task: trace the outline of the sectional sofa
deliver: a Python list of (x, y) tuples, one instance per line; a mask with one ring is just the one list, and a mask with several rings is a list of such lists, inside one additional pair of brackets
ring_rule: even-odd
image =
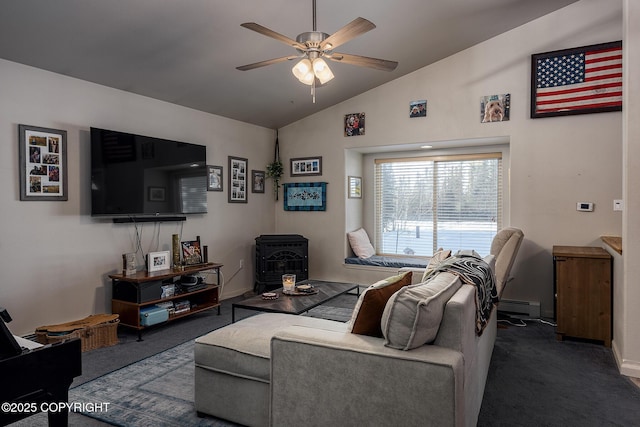
[[(285, 314), (258, 314), (212, 332), (197, 339), (195, 346), (195, 406), (200, 416), (210, 415), (249, 426), (404, 425), (439, 426), (474, 426), (477, 421), (496, 335), (496, 310), (492, 308), (480, 326), (478, 318), (478, 289), (464, 273), (440, 267), (448, 262), (436, 259), (424, 270), (400, 270), (398, 275), (369, 286), (359, 298), (349, 323)], [(499, 232), (493, 242), (490, 256), (483, 260), (472, 257), (464, 258), (465, 263), (477, 264), (494, 291), (498, 297), (505, 285), (523, 236), (521, 230), (510, 228)]]

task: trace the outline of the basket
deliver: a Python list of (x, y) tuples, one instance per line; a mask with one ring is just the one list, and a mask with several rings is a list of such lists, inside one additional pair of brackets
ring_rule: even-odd
[(118, 315), (97, 314), (89, 316), (83, 319), (58, 325), (41, 326), (36, 329), (36, 341), (42, 344), (54, 344), (68, 339), (77, 338), (81, 338), (81, 348), (83, 352), (95, 349), (114, 345), (118, 343), (117, 332), (117, 328), (119, 321)]

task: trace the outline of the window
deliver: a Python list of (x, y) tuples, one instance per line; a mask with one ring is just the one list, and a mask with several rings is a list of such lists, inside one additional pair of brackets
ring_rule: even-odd
[(502, 153), (392, 159), (379, 159), (375, 160), (376, 224), (376, 244), (378, 255), (404, 255), (431, 256), (439, 247), (455, 251), (463, 249), (473, 249), (483, 256), (489, 254), (492, 240), (502, 223)]

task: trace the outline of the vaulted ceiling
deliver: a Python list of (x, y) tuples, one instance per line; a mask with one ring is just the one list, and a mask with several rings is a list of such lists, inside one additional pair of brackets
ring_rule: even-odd
[(357, 17), (365, 18), (376, 24), (376, 28), (340, 46), (340, 52), (398, 61), (398, 68), (389, 72), (328, 61), (335, 76), (334, 80), (316, 90), (316, 103), (311, 102), (310, 87), (301, 84), (290, 71), (296, 61), (287, 61), (247, 71), (238, 71), (237, 66), (295, 54), (295, 49), (273, 39), (241, 27), (242, 22), (255, 22), (292, 39), (301, 33), (313, 30), (312, 0), (0, 0), (0, 58), (245, 122), (272, 128), (278, 128), (428, 65), (448, 56), (572, 3), (577, 0), (317, 0), (317, 31), (332, 34)]

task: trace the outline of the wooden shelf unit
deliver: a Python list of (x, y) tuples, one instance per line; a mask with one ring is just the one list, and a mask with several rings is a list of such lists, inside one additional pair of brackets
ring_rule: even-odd
[[(220, 281), (220, 270), (223, 265), (215, 263), (208, 263), (186, 267), (181, 270), (172, 269), (149, 273), (145, 271), (138, 272), (134, 275), (113, 274), (108, 276), (112, 281), (112, 313), (119, 314), (120, 325), (138, 330), (138, 339), (141, 340), (141, 331), (149, 326), (140, 325), (140, 310), (145, 307), (153, 306), (159, 303), (188, 299), (192, 305), (189, 311), (169, 316), (167, 322), (175, 320), (210, 309), (217, 308), (220, 315), (219, 285)], [(217, 276), (217, 284), (208, 284), (203, 288), (191, 292), (176, 294), (170, 297), (159, 298), (160, 286), (167, 283), (166, 281), (177, 277), (200, 272), (215, 269)]]
[(600, 247), (553, 246), (554, 274), (554, 290), (556, 301), (557, 339), (562, 340), (565, 336), (600, 341), (607, 347), (611, 347), (612, 331), (612, 257), (607, 251)]

